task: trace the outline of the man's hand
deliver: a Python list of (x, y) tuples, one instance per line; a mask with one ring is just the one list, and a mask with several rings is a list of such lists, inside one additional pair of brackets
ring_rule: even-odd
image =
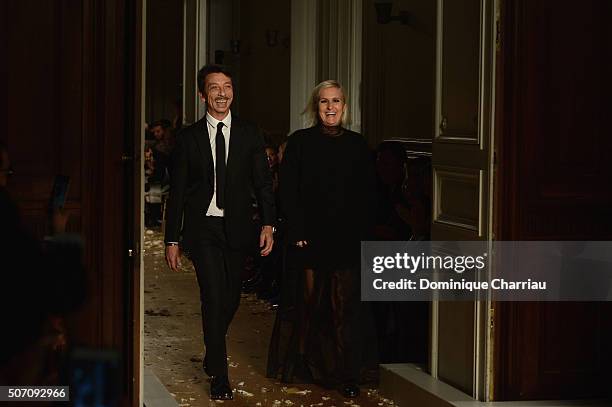
[(263, 226), (260, 234), (260, 248), (262, 248), (261, 252), (261, 256), (267, 256), (272, 250), (274, 241), (273, 236), (273, 227), (268, 225)]
[(167, 245), (165, 254), (167, 263), (170, 269), (176, 272), (180, 271), (179, 270), (180, 264), (180, 249), (178, 245)]

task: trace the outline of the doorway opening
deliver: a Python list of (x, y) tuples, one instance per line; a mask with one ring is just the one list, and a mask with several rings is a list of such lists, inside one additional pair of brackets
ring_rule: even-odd
[[(399, 159), (399, 180), (394, 172), (388, 191), (381, 179), (381, 194), (390, 198), (388, 210), (391, 218), (380, 221), (398, 232), (394, 237), (379, 235), (380, 239), (417, 240), (428, 239), (430, 234), (432, 177), (431, 172), (435, 76), (435, 4), (424, 0), (415, 15), (419, 22), (416, 28), (377, 24), (373, 0), (358, 2), (359, 33), (351, 39), (357, 51), (344, 60), (342, 50), (316, 46), (340, 33), (331, 20), (332, 6), (315, 9), (315, 22), (327, 24), (337, 31), (313, 33), (317, 62), (312, 65), (312, 84), (300, 84), (306, 90), (298, 99), (292, 81), (296, 67), (291, 55), (293, 43), (294, 3), (283, 0), (251, 1), (176, 1), (147, 0), (145, 119), (149, 126), (143, 153), (147, 181), (145, 187), (144, 286), (144, 367), (153, 371), (168, 390), (185, 403), (197, 404), (201, 400), (208, 400), (206, 377), (202, 371), (203, 346), (198, 284), (191, 263), (184, 257), (180, 273), (173, 273), (166, 266), (163, 254), (164, 210), (169, 174), (166, 164), (177, 132), (204, 116), (204, 106), (198, 99), (195, 75), (204, 63), (220, 63), (232, 70), (235, 97), (231, 113), (258, 124), (264, 132), (269, 162), (275, 166), (275, 155), (298, 120), (293, 117), (306, 103), (311, 88), (329, 75), (343, 75), (359, 116), (353, 120), (372, 148), (374, 160), (380, 164), (379, 178), (385, 177), (385, 167)], [(230, 364), (240, 395), (251, 401), (290, 398), (278, 383), (265, 378), (268, 346), (278, 293), (274, 277), (262, 273), (257, 254), (245, 266), (242, 305), (232, 324), (228, 338)], [(427, 370), (429, 360), (430, 304), (405, 302), (385, 305), (376, 310), (382, 363), (415, 363)], [(327, 393), (313, 386), (302, 389), (311, 397), (329, 397)], [(397, 38), (406, 41), (413, 53), (397, 52)], [(298, 23), (306, 27), (309, 16), (303, 15)], [(374, 391), (371, 400), (376, 406), (380, 401)]]

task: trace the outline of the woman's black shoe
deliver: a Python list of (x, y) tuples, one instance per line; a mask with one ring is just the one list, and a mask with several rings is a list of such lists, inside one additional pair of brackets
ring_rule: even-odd
[(229, 382), (228, 378), (225, 374), (224, 376), (214, 376), (211, 380), (210, 395), (210, 399), (215, 400), (233, 400), (233, 394)]
[(349, 398), (355, 398), (359, 396), (360, 394), (360, 389), (356, 384), (350, 383), (348, 383), (343, 385), (342, 389), (342, 393), (344, 397)]

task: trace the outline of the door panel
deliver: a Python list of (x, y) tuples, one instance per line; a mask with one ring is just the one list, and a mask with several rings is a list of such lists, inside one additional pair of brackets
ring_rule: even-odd
[[(502, 110), (499, 144), (500, 191), (496, 235), (505, 240), (612, 240), (612, 168), (609, 162), (612, 140), (609, 136), (609, 96), (612, 91), (611, 71), (612, 29), (606, 20), (612, 13), (612, 3), (607, 1), (560, 2), (551, 0), (518, 0), (504, 4), (503, 37), (499, 63), (504, 75), (499, 85)], [(495, 383), (495, 400), (511, 400), (598, 397), (605, 396), (610, 381), (612, 309), (611, 303), (496, 303), (495, 340), (497, 373)]]
[(475, 306), (473, 302), (439, 302), (438, 313), (439, 317), (438, 328), (438, 377), (447, 383), (463, 391), (468, 394), (472, 394), (474, 385), (473, 375), (474, 365), (474, 337), (475, 325), (474, 310)]
[(126, 151), (124, 141), (134, 142), (134, 128), (140, 128), (139, 117), (131, 108), (134, 102), (135, 85), (134, 34), (142, 27), (134, 20), (134, 3), (117, 0), (8, 0), (0, 2), (1, 31), (0, 48), (3, 58), (0, 98), (2, 131), (0, 137), (7, 144), (16, 174), (9, 184), (9, 191), (20, 207), (25, 223), (38, 238), (47, 234), (47, 205), (55, 174), (70, 175), (71, 181), (65, 208), (70, 215), (67, 230), (83, 237), (83, 261), (87, 276), (87, 299), (81, 310), (67, 318), (68, 341), (73, 345), (97, 348), (113, 348), (122, 355), (121, 400), (125, 406), (133, 397), (135, 382), (133, 356), (132, 318), (130, 281), (133, 269), (126, 259), (132, 222), (130, 200), (133, 172), (126, 168), (122, 156)]
[[(488, 240), (490, 236), (490, 168), (492, 163), (491, 138), (493, 55), (493, 0), (472, 0), (459, 2), (452, 0), (438, 0), (438, 13), (436, 127), (432, 156), (434, 180), (432, 234), (432, 240)], [(434, 303), (434, 324), (432, 334), (439, 347), (432, 352), (432, 373), (439, 378), (473, 396), (483, 399), (486, 355), (487, 302)]]
[(433, 218), (434, 222), (448, 226), (464, 229), (468, 233), (476, 233), (480, 236), (482, 232), (480, 210), (480, 198), (482, 195), (482, 170), (477, 169), (437, 166), (434, 172), (434, 178), (435, 182), (434, 187), (437, 200), (433, 211), (434, 215)]
[(441, 108), (442, 117), (439, 138), (451, 138), (457, 141), (461, 140), (474, 143), (478, 142), (479, 83), (480, 39), (480, 0), (464, 0), (462, 1), (444, 1), (442, 9), (442, 47)]
[[(437, 2), (432, 0), (394, 0), (393, 5), (394, 13), (400, 10), (410, 11), (410, 25), (395, 24), (377, 24), (375, 0), (362, 0), (363, 8), (363, 79), (360, 91), (361, 95), (362, 133), (374, 147), (384, 140), (395, 139), (432, 141), (437, 122), (434, 118), (435, 79)], [(354, 97), (349, 93), (349, 100)]]

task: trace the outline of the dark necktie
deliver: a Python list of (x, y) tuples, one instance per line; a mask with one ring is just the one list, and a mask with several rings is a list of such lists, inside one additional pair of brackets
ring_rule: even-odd
[(224, 124), (220, 121), (217, 126), (216, 141), (215, 139), (216, 149), (216, 203), (218, 208), (223, 209), (224, 207), (224, 192), (226, 168), (225, 155), (226, 157), (225, 148), (225, 139), (222, 131)]

